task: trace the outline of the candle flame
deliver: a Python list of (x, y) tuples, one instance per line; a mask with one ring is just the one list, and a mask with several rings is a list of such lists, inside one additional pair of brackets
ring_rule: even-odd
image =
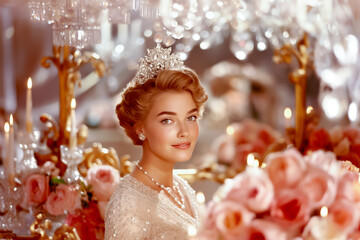
[(71, 109), (75, 109), (76, 107), (76, 102), (75, 98), (72, 98), (71, 103)]
[(292, 116), (292, 110), (288, 107), (287, 106), (284, 110), (284, 116), (286, 119), (290, 119)]
[(30, 89), (32, 88), (32, 81), (31, 77), (29, 77), (27, 83), (27, 88)]
[(10, 126), (13, 126), (13, 116), (14, 115), (10, 114), (10, 118), (9, 123), (10, 121)]
[(7, 134), (8, 133), (10, 129), (9, 124), (8, 122), (5, 122), (4, 126), (4, 130)]
[(204, 204), (205, 202), (205, 197), (203, 193), (202, 192), (198, 192), (196, 195), (197, 201), (199, 204)]
[(227, 134), (229, 135), (233, 135), (235, 131), (233, 126), (228, 126), (226, 129)]
[(320, 211), (320, 215), (323, 217), (326, 217), (328, 214), (328, 208), (325, 206), (323, 206)]
[(313, 111), (313, 107), (312, 106), (308, 106), (306, 110), (306, 113), (309, 114)]

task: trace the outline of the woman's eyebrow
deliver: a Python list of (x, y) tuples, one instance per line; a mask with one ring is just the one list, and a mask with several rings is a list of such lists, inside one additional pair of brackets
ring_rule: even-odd
[[(166, 115), (176, 115), (176, 114), (175, 112), (167, 111), (163, 111), (158, 114), (157, 115), (157, 116)], [(189, 112), (188, 110), (188, 114), (199, 111), (196, 109), (198, 108), (195, 108), (191, 109)]]
[(166, 115), (176, 115), (176, 113), (174, 112), (166, 111), (162, 111), (164, 112), (159, 112), (161, 113), (157, 114), (157, 116)]

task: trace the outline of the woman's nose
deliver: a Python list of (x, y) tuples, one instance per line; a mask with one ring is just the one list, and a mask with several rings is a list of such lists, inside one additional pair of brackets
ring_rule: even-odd
[(188, 125), (187, 127), (186, 123), (179, 123), (178, 136), (180, 138), (187, 137), (189, 134)]

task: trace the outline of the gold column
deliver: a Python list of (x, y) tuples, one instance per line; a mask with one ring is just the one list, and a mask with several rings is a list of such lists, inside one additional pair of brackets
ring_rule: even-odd
[(274, 56), (273, 60), (277, 63), (291, 63), (293, 55), (297, 60), (300, 67), (289, 74), (289, 80), (295, 84), (295, 147), (300, 150), (301, 150), (303, 142), (305, 124), (306, 110), (306, 94), (307, 66), (309, 62), (309, 56), (307, 51), (309, 44), (308, 38), (305, 32), (303, 39), (298, 42), (295, 49), (292, 45), (288, 44), (285, 45), (280, 49), (275, 50)]

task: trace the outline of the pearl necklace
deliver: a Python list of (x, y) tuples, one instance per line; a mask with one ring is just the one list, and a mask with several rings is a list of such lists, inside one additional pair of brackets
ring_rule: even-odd
[[(159, 183), (146, 172), (139, 164), (139, 162), (137, 162), (136, 165), (153, 183), (159, 187), (167, 192), (174, 200), (179, 206), (180, 208), (184, 210), (185, 208), (185, 199), (183, 194), (180, 190), (176, 181), (174, 181), (175, 185), (174, 184), (172, 188), (170, 187), (166, 187), (162, 184)], [(180, 202), (177, 196), (174, 194), (175, 191), (179, 194), (180, 198)]]

